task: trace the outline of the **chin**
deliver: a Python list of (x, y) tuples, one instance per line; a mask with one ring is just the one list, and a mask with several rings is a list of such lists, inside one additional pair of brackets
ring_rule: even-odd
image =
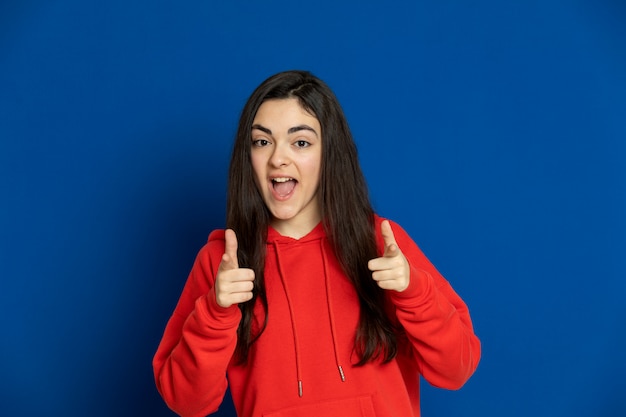
[(293, 219), (295, 216), (295, 214), (289, 213), (278, 213), (272, 212), (272, 217), (274, 220), (285, 221)]

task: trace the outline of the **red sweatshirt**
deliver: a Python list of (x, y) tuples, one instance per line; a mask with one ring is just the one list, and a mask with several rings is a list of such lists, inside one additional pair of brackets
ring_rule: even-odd
[[(236, 365), (232, 359), (237, 340), (236, 332), (241, 316), (238, 306), (223, 308), (217, 304), (213, 287), (225, 245), (223, 230), (214, 231), (198, 255), (178, 303), (166, 329), (153, 361), (157, 388), (170, 408), (182, 416), (205, 416), (217, 410), (229, 385), (238, 416), (295, 417), (342, 416), (419, 416), (419, 374), (435, 387), (459, 389), (473, 373), (480, 358), (480, 342), (474, 334), (466, 305), (405, 232), (396, 223), (391, 223), (396, 241), (410, 264), (410, 285), (404, 292), (386, 291), (392, 306), (391, 319), (402, 326), (397, 357), (386, 365), (377, 360), (360, 367), (353, 366), (358, 360), (354, 353), (354, 341), (359, 315), (359, 302), (354, 288), (343, 273), (320, 224), (307, 235), (298, 240), (282, 236), (270, 227), (268, 234), (265, 280), (269, 311), (267, 328), (251, 348), (247, 365)], [(384, 253), (384, 243), (380, 231), (381, 218), (376, 217), (378, 252)], [(261, 324), (265, 315), (260, 307), (255, 311)]]

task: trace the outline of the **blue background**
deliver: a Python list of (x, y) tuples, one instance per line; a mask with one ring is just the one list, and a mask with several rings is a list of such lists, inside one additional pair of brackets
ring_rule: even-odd
[[(3, 0), (0, 6), (0, 326), (0, 414), (4, 416), (172, 416), (153, 386), (151, 359), (197, 252), (212, 229), (223, 226), (227, 163), (239, 113), (251, 90), (270, 74), (287, 69), (310, 69), (334, 88), (349, 118), (377, 212), (402, 224), (468, 303), (484, 354), (475, 376), (457, 393), (422, 386), (423, 416), (626, 416), (626, 306), (626, 4), (622, 1), (449, 1), (189, 2), (112, 0), (107, 2)], [(227, 399), (219, 415), (234, 415)]]

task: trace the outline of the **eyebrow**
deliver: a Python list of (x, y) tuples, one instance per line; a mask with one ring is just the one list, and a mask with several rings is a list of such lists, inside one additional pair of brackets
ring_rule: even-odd
[(271, 130), (262, 126), (258, 124), (256, 124), (252, 125), (252, 127), (253, 131), (255, 129), (259, 130), (269, 135), (273, 135), (272, 134)]
[[(287, 134), (291, 134), (295, 133), (299, 131), (305, 130), (313, 132), (318, 137), (318, 133), (311, 127), (307, 125), (297, 125), (299, 126), (292, 127), (288, 129)], [(258, 124), (254, 124), (253, 126), (252, 124), (252, 129), (256, 129), (261, 131), (269, 135), (272, 135), (272, 131), (269, 129), (263, 126)]]

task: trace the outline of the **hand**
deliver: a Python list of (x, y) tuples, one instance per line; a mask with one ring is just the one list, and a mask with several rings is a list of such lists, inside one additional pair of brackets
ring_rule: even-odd
[(378, 286), (386, 290), (394, 290), (400, 292), (404, 291), (409, 285), (410, 277), (410, 271), (408, 262), (397, 244), (389, 221), (384, 220), (381, 225), (381, 230), (384, 241), (385, 247), (383, 256), (369, 261), (368, 267), (372, 272), (372, 277), (377, 282)]
[(222, 257), (218, 270), (215, 284), (216, 298), (217, 304), (224, 308), (227, 308), (234, 304), (242, 303), (252, 299), (255, 275), (253, 270), (248, 268), (239, 268), (237, 253), (238, 245), (236, 234), (232, 229), (225, 230), (225, 252)]

